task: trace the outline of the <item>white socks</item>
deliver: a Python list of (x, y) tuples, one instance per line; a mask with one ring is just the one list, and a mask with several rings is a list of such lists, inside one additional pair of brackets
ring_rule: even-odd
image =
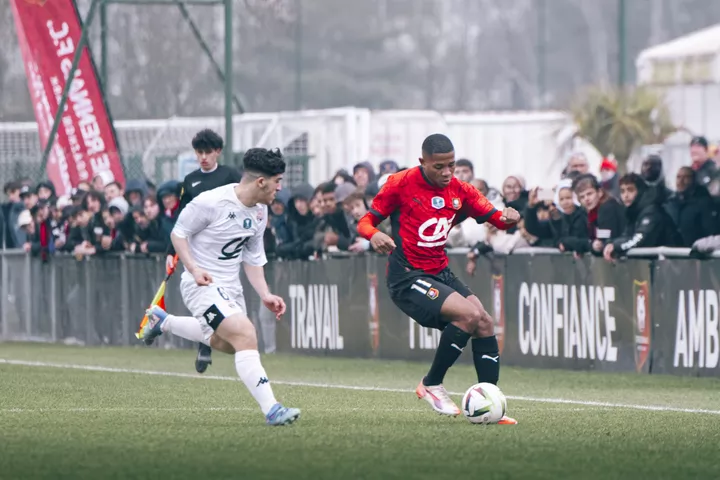
[(200, 343), (208, 344), (198, 319), (194, 317), (182, 316), (168, 315), (161, 328), (165, 332), (169, 332), (188, 340)]
[(235, 353), (235, 362), (236, 370), (239, 376), (259, 405), (265, 416), (277, 402), (275, 398), (266, 373), (260, 361), (260, 356), (258, 350), (243, 350)]
[[(272, 390), (268, 377), (260, 361), (260, 356), (258, 350), (243, 350), (235, 353), (235, 364), (238, 375), (259, 405), (265, 416), (277, 402)], [(162, 326), (162, 330), (192, 341), (208, 344), (208, 339), (206, 339), (201, 326), (199, 320), (193, 317), (168, 315)]]

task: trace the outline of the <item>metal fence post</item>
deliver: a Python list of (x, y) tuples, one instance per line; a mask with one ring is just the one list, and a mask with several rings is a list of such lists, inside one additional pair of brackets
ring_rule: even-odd
[(129, 281), (127, 261), (127, 258), (125, 254), (121, 254), (120, 258), (121, 308), (121, 323), (123, 332), (121, 342), (122, 340), (123, 345), (129, 345), (130, 341), (130, 316)]
[(24, 284), (25, 282), (25, 313), (26, 333), (28, 340), (32, 333), (32, 301), (33, 297), (32, 286), (32, 262), (31, 256), (28, 252), (25, 256), (24, 270), (25, 272)]
[(85, 273), (85, 295), (86, 319), (85, 326), (86, 330), (85, 335), (85, 339), (86, 345), (90, 345), (91, 341), (92, 319), (93, 321), (92, 312), (92, 297), (93, 291), (91, 288), (92, 284), (90, 260), (87, 256), (83, 261)]
[(51, 338), (53, 342), (57, 342), (57, 297), (56, 270), (56, 264), (57, 260), (53, 258), (50, 262), (50, 304)]
[(8, 297), (9, 293), (8, 288), (9, 278), (9, 274), (5, 252), (3, 252), (1, 267), (1, 277), (0, 294), (2, 298), (0, 300), (0, 307), (1, 311), (0, 316), (0, 334), (3, 339), (7, 340), (9, 336), (8, 313)]

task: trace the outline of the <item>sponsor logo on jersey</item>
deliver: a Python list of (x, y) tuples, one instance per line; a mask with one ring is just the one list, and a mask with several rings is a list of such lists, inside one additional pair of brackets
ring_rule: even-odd
[(651, 327), (650, 312), (650, 298), (648, 281), (639, 282), (634, 280), (634, 292), (635, 306), (634, 310), (635, 342), (635, 358), (637, 371), (641, 372), (648, 358), (650, 351), (650, 331)]
[(430, 288), (427, 292), (427, 297), (428, 297), (433, 300), (435, 300), (437, 297), (438, 299), (439, 294), (438, 290), (434, 288)]
[(235, 259), (239, 257), (242, 251), (244, 246), (248, 241), (250, 237), (239, 237), (230, 241), (223, 246), (221, 250), (221, 256), (218, 257), (219, 260), (228, 260)]
[(433, 208), (438, 209), (442, 209), (445, 205), (445, 201), (443, 197), (433, 197), (431, 200), (431, 204)]
[(245, 218), (243, 221), (243, 228), (248, 229), (250, 229), (252, 225), (252, 222), (250, 218)]
[(193, 182), (191, 185), (191, 187), (194, 187), (200, 184), (202, 182), (200, 181), (196, 181), (198, 182)]
[(339, 317), (338, 286), (334, 284), (312, 284), (308, 285), (298, 284), (290, 284), (288, 293), (291, 322), (291, 348), (321, 350), (344, 350), (344, 339), (340, 332)]
[(523, 355), (573, 359), (588, 359), (614, 362), (618, 362), (618, 347), (613, 344), (613, 334), (617, 337), (616, 328), (616, 320), (612, 313), (616, 297), (615, 286), (551, 284), (544, 284), (524, 282), (520, 285), (518, 303), (519, 309), (517, 323), (519, 327), (518, 340), (520, 350)]
[(235, 212), (231, 212), (229, 213), (227, 218), (230, 219), (234, 219), (236, 218), (236, 214)]
[(423, 223), (418, 230), (418, 235), (422, 241), (419, 241), (417, 245), (421, 247), (433, 247), (442, 246), (446, 244), (448, 236), (451, 230), (455, 215), (451, 216), (453, 217), (447, 218), (443, 217), (439, 218), (432, 218)]
[(461, 208), (462, 204), (460, 199), (458, 198), (453, 198), (452, 201), (452, 205), (454, 209), (458, 210)]

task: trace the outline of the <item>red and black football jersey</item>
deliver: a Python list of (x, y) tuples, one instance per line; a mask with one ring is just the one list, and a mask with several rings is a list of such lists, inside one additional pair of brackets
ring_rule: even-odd
[(397, 247), (391, 254), (399, 261), (410, 268), (422, 270), (431, 274), (438, 273), (447, 267), (448, 263), (445, 246), (452, 227), (468, 218), (474, 218), (480, 223), (489, 221), (501, 228), (509, 228), (500, 219), (501, 213), (478, 191), (471, 185), (453, 178), (449, 185), (443, 188), (432, 185), (425, 176), (420, 166), (391, 175), (374, 200), (368, 214), (376, 218), (371, 224), (376, 225), (386, 217), (391, 217), (393, 236)]

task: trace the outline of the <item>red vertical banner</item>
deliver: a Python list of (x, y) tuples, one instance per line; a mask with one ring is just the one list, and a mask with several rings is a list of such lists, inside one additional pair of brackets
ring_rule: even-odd
[[(58, 195), (68, 194), (80, 181), (90, 181), (102, 172), (110, 172), (115, 180), (124, 184), (124, 174), (117, 141), (89, 48), (85, 47), (69, 91), (69, 96), (58, 132), (46, 166), (48, 178), (55, 185)], [(41, 147), (46, 147), (77, 46), (81, 38), (82, 26), (74, 0), (11, 0), (19, 43), (25, 67), (31, 99), (36, 117)]]

